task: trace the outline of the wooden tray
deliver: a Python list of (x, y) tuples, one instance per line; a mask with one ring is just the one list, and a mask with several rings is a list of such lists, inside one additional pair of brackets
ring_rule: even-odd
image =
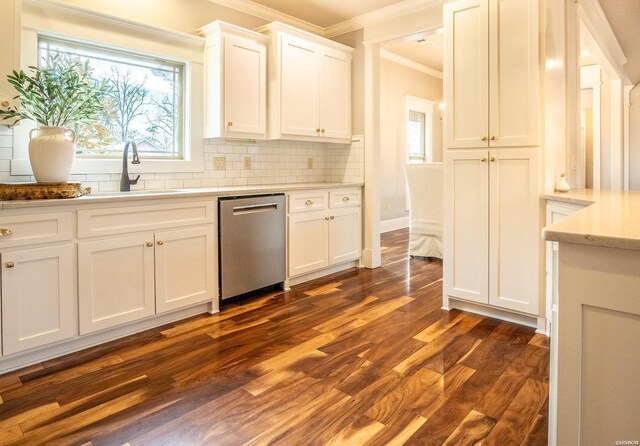
[(84, 187), (79, 183), (0, 183), (0, 200), (18, 200), (41, 199), (53, 199), (76, 198), (91, 193), (91, 187)]

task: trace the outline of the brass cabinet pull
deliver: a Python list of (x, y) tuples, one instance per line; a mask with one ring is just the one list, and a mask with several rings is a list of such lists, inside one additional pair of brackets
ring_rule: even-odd
[(229, 121), (227, 124), (228, 127), (231, 127), (233, 124), (233, 122)]
[(305, 203), (305, 205), (312, 205), (313, 203), (313, 201), (311, 200), (306, 200)]
[(491, 157), (490, 160), (491, 162), (495, 162), (496, 160), (496, 158), (495, 157)]
[(316, 132), (319, 133), (321, 129), (320, 128), (316, 128)]
[(331, 221), (332, 220), (336, 218), (334, 216), (330, 216)]
[(322, 131), (320, 132), (325, 133), (325, 129), (324, 128), (320, 130)]
[(323, 219), (328, 220), (329, 220), (329, 216), (328, 216)]
[(344, 196), (342, 200), (344, 201), (348, 201), (351, 199), (347, 196)]
[(13, 268), (15, 266), (14, 262), (6, 262), (6, 265), (5, 263), (6, 268)]
[(487, 137), (486, 136), (482, 136), (481, 139), (481, 141), (487, 141)]
[(153, 243), (151, 242), (147, 242), (146, 245), (148, 247), (153, 247)]
[(487, 158), (485, 157), (483, 157), (479, 160), (482, 162), (486, 162), (487, 160)]
[(497, 140), (496, 139), (496, 136), (494, 135), (492, 136), (491, 136), (490, 140), (493, 141)]
[(0, 236), (5, 236), (12, 235), (13, 233), (10, 229), (4, 228), (0, 228)]
[(158, 240), (157, 243), (158, 245), (162, 245), (165, 243), (161, 240)]

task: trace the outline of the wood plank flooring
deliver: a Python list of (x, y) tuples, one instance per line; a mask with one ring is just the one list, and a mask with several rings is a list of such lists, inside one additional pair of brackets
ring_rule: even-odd
[(299, 445), (546, 445), (549, 352), (547, 339), (528, 328), (458, 311), (441, 311), (442, 264), (439, 260), (407, 259), (407, 230), (384, 234), (383, 267), (374, 270), (354, 269), (293, 288), (290, 292), (273, 292), (226, 308), (218, 315), (202, 315), (0, 376), (0, 444), (5, 445)]

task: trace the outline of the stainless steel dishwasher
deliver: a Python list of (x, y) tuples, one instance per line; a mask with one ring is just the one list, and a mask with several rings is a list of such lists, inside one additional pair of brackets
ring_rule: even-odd
[(285, 195), (279, 194), (222, 197), (218, 199), (219, 233), (219, 261), (220, 301), (285, 281), (285, 250), (286, 246), (285, 237), (286, 226)]

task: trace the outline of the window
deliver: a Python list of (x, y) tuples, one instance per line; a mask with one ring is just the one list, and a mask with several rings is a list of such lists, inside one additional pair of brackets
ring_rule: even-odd
[(432, 130), (433, 102), (419, 98), (406, 95), (405, 99), (406, 105), (405, 109), (406, 123), (406, 154), (407, 162), (412, 163), (423, 163), (431, 160), (432, 142)]
[(92, 78), (107, 81), (109, 91), (102, 120), (91, 125), (81, 125), (76, 127), (78, 158), (103, 158), (120, 157), (127, 140), (135, 141), (141, 158), (172, 159), (184, 159), (184, 64), (96, 46), (40, 36), (38, 43), (38, 60), (40, 65), (70, 61), (88, 63)]

